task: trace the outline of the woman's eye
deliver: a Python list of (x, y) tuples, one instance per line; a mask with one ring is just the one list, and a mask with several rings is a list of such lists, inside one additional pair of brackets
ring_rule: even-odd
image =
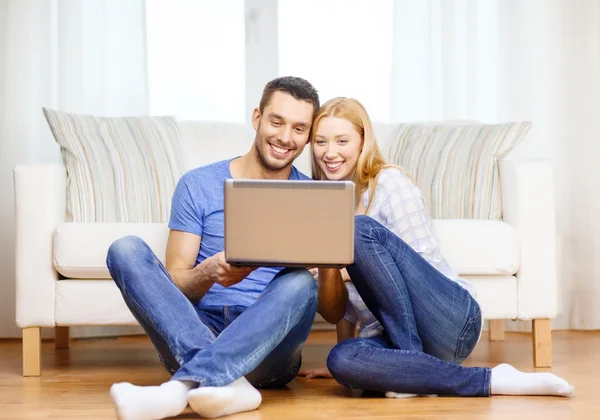
[(324, 145), (325, 143), (325, 141), (323, 140), (317, 140), (314, 142), (318, 145)]
[(346, 144), (348, 141), (349, 140), (343, 139), (339, 139), (338, 142), (340, 144)]

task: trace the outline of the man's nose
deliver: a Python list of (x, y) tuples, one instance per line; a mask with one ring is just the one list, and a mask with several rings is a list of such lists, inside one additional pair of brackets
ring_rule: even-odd
[(279, 139), (283, 144), (290, 144), (292, 141), (292, 127), (286, 126), (285, 126), (281, 129)]

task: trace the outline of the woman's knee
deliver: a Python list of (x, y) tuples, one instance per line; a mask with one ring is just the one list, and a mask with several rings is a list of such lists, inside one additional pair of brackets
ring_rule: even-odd
[(351, 386), (352, 382), (352, 373), (357, 362), (361, 363), (357, 358), (357, 346), (361, 346), (355, 339), (351, 339), (338, 344), (330, 351), (327, 360), (327, 367), (336, 381), (345, 386)]
[(363, 215), (357, 215), (355, 218), (355, 235), (360, 237), (362, 235), (371, 233), (372, 229), (381, 226), (376, 220), (369, 216)]

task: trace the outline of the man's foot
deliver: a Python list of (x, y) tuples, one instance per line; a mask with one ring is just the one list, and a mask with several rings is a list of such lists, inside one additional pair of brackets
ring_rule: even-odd
[(202, 417), (207, 418), (214, 418), (241, 412), (255, 410), (260, 404), (262, 400), (260, 392), (255, 388), (243, 377), (242, 377), (230, 384), (222, 387), (200, 387), (189, 391), (187, 395), (187, 400), (192, 409)]
[(501, 364), (492, 369), (491, 380), (491, 395), (540, 395), (569, 396), (573, 392), (574, 388), (563, 379), (551, 373), (527, 373), (521, 372), (512, 366), (507, 364)]
[(187, 407), (187, 393), (197, 384), (187, 381), (170, 381), (158, 386), (135, 386), (129, 383), (118, 383), (111, 385), (110, 394), (116, 409), (117, 415), (120, 420), (152, 420), (175, 416), (181, 413)]

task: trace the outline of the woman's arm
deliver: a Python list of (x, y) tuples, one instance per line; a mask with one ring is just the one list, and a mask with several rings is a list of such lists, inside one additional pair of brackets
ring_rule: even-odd
[(347, 290), (345, 286), (339, 269), (335, 268), (320, 268), (318, 271), (319, 280), (318, 281), (318, 305), (317, 312), (328, 322), (332, 324), (337, 324), (345, 315), (348, 296)]
[(356, 334), (356, 325), (345, 319), (341, 319), (336, 325), (337, 337), (337, 342), (340, 343), (351, 338), (355, 338)]

